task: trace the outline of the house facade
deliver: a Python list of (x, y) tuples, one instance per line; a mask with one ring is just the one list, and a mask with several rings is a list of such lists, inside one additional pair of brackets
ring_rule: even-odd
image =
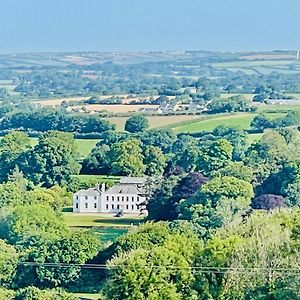
[(134, 214), (140, 213), (145, 207), (144, 203), (146, 199), (145, 187), (146, 177), (123, 177), (118, 184), (106, 190), (105, 185), (97, 185), (93, 188), (90, 188), (86, 190), (80, 190), (73, 195), (73, 212), (82, 213), (116, 213), (120, 212)]

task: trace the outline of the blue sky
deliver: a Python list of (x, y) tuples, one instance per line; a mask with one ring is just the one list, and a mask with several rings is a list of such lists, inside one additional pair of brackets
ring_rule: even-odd
[(299, 24), (300, 0), (145, 0), (2, 0), (0, 14), (0, 53), (39, 51), (75, 51), (79, 50), (118, 51), (177, 50), (207, 50), (230, 51), (253, 50), (292, 49), (300, 48), (300, 28)]

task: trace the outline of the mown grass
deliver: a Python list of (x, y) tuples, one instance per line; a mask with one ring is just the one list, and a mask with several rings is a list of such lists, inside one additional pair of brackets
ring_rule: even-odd
[(113, 242), (119, 237), (128, 232), (128, 228), (126, 227), (116, 227), (96, 227), (98, 228), (93, 228), (88, 231), (91, 231), (102, 243), (106, 243)]
[(125, 228), (131, 227), (131, 226), (140, 224), (144, 219), (141, 217), (120, 217), (120, 218), (109, 216), (91, 214), (91, 215), (76, 213), (63, 213), (64, 220), (69, 227), (107, 227), (116, 228), (120, 227)]
[(73, 293), (73, 295), (74, 295), (80, 299), (84, 299), (93, 300), (103, 299), (103, 295), (102, 294), (98, 294), (84, 293)]
[(106, 183), (113, 184), (119, 182), (119, 181), (121, 177), (120, 176), (116, 176), (98, 175), (74, 175), (71, 177), (79, 179), (80, 182), (83, 183), (88, 183), (86, 184), (98, 182), (101, 183)]
[(75, 139), (75, 143), (77, 146), (80, 156), (83, 158), (87, 157), (89, 154), (99, 141), (99, 139)]
[(251, 134), (247, 135), (247, 144), (250, 145), (255, 142), (260, 140), (263, 135), (263, 133), (257, 133), (255, 134)]

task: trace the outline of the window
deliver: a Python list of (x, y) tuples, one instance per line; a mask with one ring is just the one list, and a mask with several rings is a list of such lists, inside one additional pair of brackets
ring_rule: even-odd
[(137, 202), (139, 202), (139, 198), (140, 199), (138, 195), (137, 197)]
[(126, 205), (126, 209), (128, 210), (129, 209), (129, 205)]
[(129, 201), (129, 197), (127, 195), (126, 199), (127, 203)]
[(122, 202), (124, 202), (124, 196), (122, 196)]
[(106, 200), (109, 201), (109, 196), (106, 196)]
[(85, 208), (88, 208), (88, 203), (85, 203)]
[(94, 200), (97, 200), (97, 196), (94, 196)]
[(109, 205), (107, 203), (106, 205), (106, 209), (108, 210), (109, 209)]
[(117, 205), (117, 209), (120, 209), (120, 205)]
[(132, 205), (132, 210), (134, 210), (134, 205)]
[(85, 196), (86, 201), (88, 198), (88, 196)]
[(94, 208), (97, 208), (97, 203), (94, 203)]
[(79, 198), (78, 194), (76, 197), (76, 200), (80, 199)]
[(76, 203), (76, 209), (80, 208), (79, 207), (78, 203)]
[(120, 198), (118, 196), (117, 199), (118, 203), (120, 200)]
[(112, 209), (114, 209), (114, 204), (112, 204)]
[(134, 201), (134, 197), (132, 197), (132, 201)]
[(114, 201), (114, 196), (112, 196), (112, 201)]

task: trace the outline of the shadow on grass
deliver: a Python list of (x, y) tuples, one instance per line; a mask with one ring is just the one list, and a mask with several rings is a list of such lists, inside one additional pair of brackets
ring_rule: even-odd
[(72, 206), (68, 207), (64, 207), (62, 210), (62, 212), (73, 212), (73, 210)]
[(96, 219), (92, 221), (96, 223), (106, 224), (110, 224), (131, 225), (137, 225), (143, 222), (143, 220), (131, 219), (114, 218), (112, 219)]

